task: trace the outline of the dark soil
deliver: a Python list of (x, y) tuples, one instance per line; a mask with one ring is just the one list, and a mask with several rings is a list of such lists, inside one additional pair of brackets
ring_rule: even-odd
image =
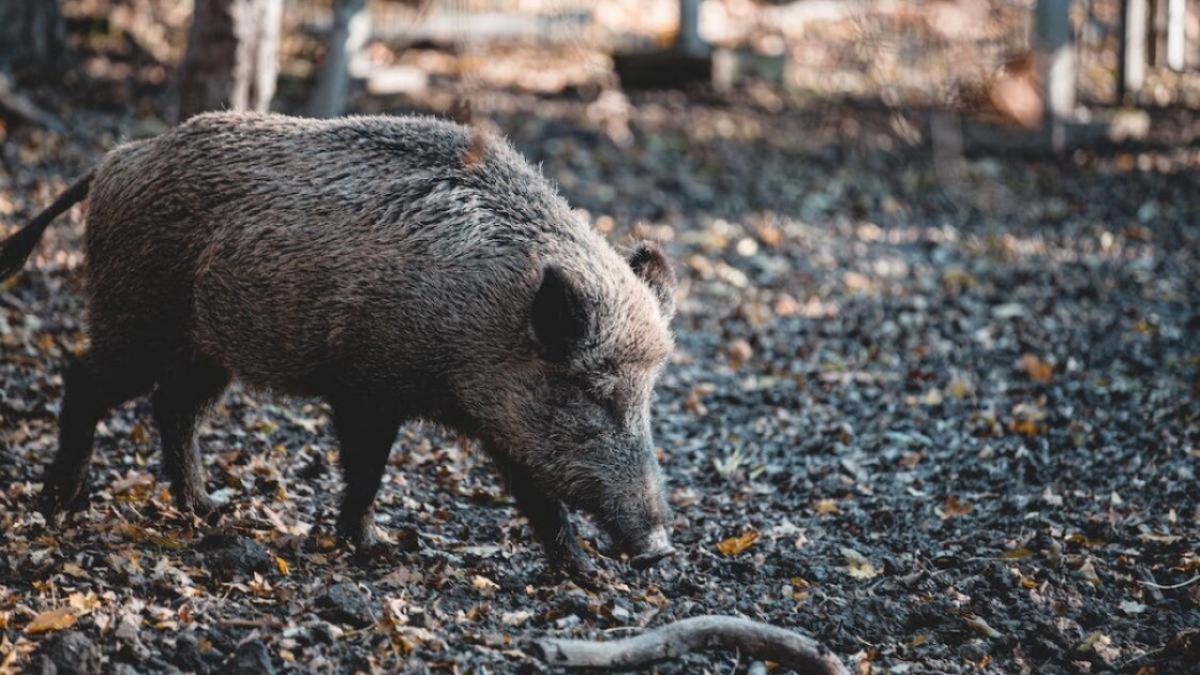
[[(117, 410), (98, 431), (91, 506), (55, 529), (33, 511), (42, 469), (53, 453), (63, 363), (83, 346), (78, 213), (51, 229), (37, 259), (0, 296), (0, 671), (57, 665), (59, 672), (115, 671), (340, 672), (359, 670), (505, 672), (543, 669), (526, 651), (528, 639), (548, 635), (610, 638), (701, 613), (737, 614), (804, 631), (840, 653), (858, 673), (1200, 673), (1200, 338), (1200, 152), (1193, 148), (1020, 160), (934, 156), (925, 144), (920, 117), (844, 104), (765, 111), (748, 97), (698, 100), (669, 95), (572, 101), (493, 93), (482, 109), (618, 245), (642, 236), (661, 240), (683, 279), (676, 353), (659, 386), (655, 430), (669, 484), (679, 555), (643, 573), (601, 556), (611, 580), (598, 592), (554, 578), (484, 457), (467, 441), (422, 425), (403, 430), (377, 508), (395, 554), (362, 566), (330, 536), (340, 488), (328, 412), (318, 401), (284, 401), (240, 389), (231, 390), (200, 434), (214, 494), (228, 505), (219, 524), (191, 523), (169, 505), (145, 400)], [(40, 99), (71, 122), (68, 137), (14, 122), (0, 151), (0, 214), (9, 229), (23, 223), (114, 142), (156, 124), (47, 95)], [(745, 672), (748, 659), (710, 652), (663, 665), (661, 672)], [(585, 526), (589, 549), (603, 550), (602, 538)], [(26, 630), (41, 619), (54, 624), (45, 634)], [(373, 101), (367, 112), (401, 108)]]

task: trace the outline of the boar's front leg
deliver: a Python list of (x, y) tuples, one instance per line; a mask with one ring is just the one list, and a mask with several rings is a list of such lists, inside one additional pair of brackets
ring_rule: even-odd
[(222, 393), (230, 380), (229, 372), (217, 365), (199, 360), (181, 364), (162, 378), (152, 397), (153, 414), (161, 436), (163, 469), (170, 482), (172, 495), (176, 505), (181, 511), (204, 517), (213, 512), (215, 508), (205, 489), (203, 465), (195, 437), (198, 424), (204, 412)]
[(595, 583), (598, 571), (591, 559), (582, 549), (576, 538), (576, 531), (562, 502), (547, 495), (537, 487), (532, 478), (524, 469), (508, 461), (500, 461), (502, 471), (509, 489), (517, 504), (518, 509), (528, 520), (536, 536), (540, 541), (552, 565), (582, 585), (589, 585)]
[(364, 552), (378, 544), (373, 521), (373, 504), (380, 485), (390, 451), (403, 417), (397, 413), (399, 406), (390, 406), (364, 396), (335, 397), (331, 400), (335, 429), (340, 440), (339, 462), (344, 473), (345, 491), (337, 524), (338, 534)]

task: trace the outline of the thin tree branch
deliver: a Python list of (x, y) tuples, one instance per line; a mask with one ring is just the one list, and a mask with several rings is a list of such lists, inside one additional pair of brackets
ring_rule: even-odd
[(619, 670), (642, 668), (655, 663), (675, 658), (692, 651), (711, 648), (738, 649), (752, 659), (769, 660), (802, 673), (814, 675), (849, 675), (849, 671), (838, 657), (808, 637), (787, 629), (738, 617), (707, 615), (686, 619), (651, 630), (639, 636), (604, 642), (584, 640), (547, 638), (535, 641), (534, 646), (540, 657), (550, 665), (571, 668), (593, 668)]

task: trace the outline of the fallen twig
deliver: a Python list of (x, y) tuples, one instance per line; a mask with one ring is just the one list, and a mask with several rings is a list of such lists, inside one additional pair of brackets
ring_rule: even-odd
[(219, 621), (220, 626), (243, 628), (260, 628), (276, 630), (284, 627), (277, 619), (269, 618), (249, 619), (227, 619)]
[(570, 668), (595, 668), (615, 670), (635, 669), (680, 656), (694, 650), (709, 648), (738, 649), (753, 659), (773, 661), (802, 673), (818, 675), (848, 675), (848, 671), (839, 658), (809, 638), (794, 631), (737, 617), (708, 615), (686, 619), (651, 630), (641, 635), (608, 642), (547, 638), (535, 641), (534, 646), (548, 664)]
[(1138, 566), (1135, 573), (1142, 578), (1135, 581), (1146, 587), (1151, 599), (1155, 604), (1163, 602), (1165, 598), (1152, 572), (1145, 566)]
[(1156, 589), (1169, 590), (1177, 589), (1185, 587), (1200, 580), (1200, 575), (1196, 575), (1189, 579), (1175, 584), (1167, 585), (1160, 584), (1152, 580), (1138, 581), (1143, 585)]

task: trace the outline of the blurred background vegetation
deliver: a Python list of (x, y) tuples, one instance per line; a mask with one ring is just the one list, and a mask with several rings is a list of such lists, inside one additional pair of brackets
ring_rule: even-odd
[[(1074, 95), (1061, 113), (1073, 124), (1105, 122), (1102, 138), (1146, 137), (1149, 118), (1123, 118), (1111, 132), (1114, 106), (1160, 109), (1200, 107), (1200, 12), (1195, 4), (1177, 0), (947, 0), (932, 2), (897, 0), (603, 0), (199, 0), (194, 9), (192, 0), (57, 0), (8, 0), (7, 47), (0, 49), (9, 117), (39, 108), (35, 99), (16, 99), (22, 87), (55, 83), (92, 101), (167, 124), (179, 115), (179, 87), (187, 98), (189, 26), (224, 15), (229, 24), (194, 28), (190, 43), (208, 59), (252, 42), (246, 24), (279, 34), (263, 47), (278, 60), (278, 87), (269, 105), (277, 111), (323, 115), (412, 109), (449, 110), (455, 98), (470, 98), (479, 112), (498, 104), (486, 95), (497, 93), (599, 101), (605, 109), (619, 106), (621, 89), (654, 87), (743, 101), (771, 112), (833, 99), (863, 106), (946, 110), (993, 124), (1038, 128), (1046, 115), (1045, 94), (1055, 54), (1069, 52), (1068, 84)], [(223, 100), (190, 108), (185, 99), (184, 113), (208, 107), (253, 107), (252, 102)], [(1046, 44), (1039, 34), (1066, 30), (1062, 43)], [(260, 56), (247, 68), (262, 71), (267, 58)]]

